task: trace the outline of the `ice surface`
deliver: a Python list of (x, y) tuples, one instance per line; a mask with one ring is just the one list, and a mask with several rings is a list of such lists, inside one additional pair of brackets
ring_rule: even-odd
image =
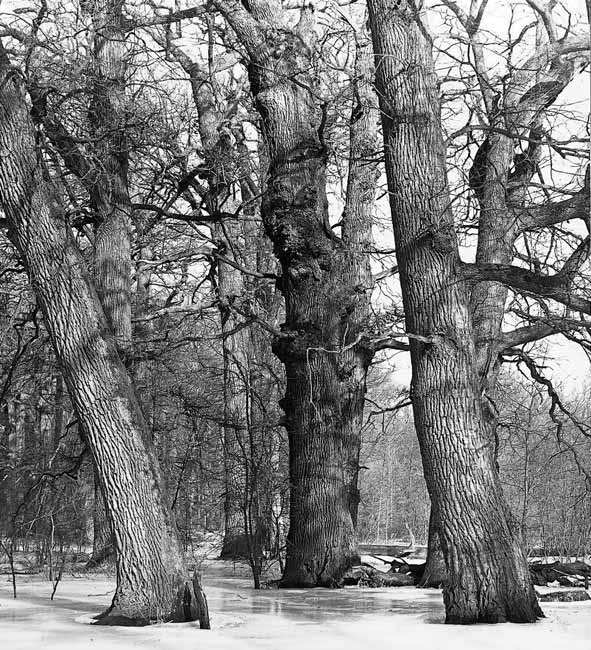
[(232, 566), (227, 563), (210, 563), (204, 570), (203, 583), (209, 602), (213, 630), (203, 632), (194, 624), (169, 624), (138, 628), (114, 628), (90, 626), (91, 617), (105, 609), (110, 602), (114, 587), (113, 580), (102, 576), (65, 577), (59, 585), (54, 601), (50, 601), (51, 583), (32, 576), (20, 576), (18, 583), (18, 599), (14, 601), (8, 576), (0, 576), (0, 649), (5, 650), (90, 650), (182, 650), (186, 649), (205, 650), (442, 650), (447, 648), (460, 650), (591, 650), (591, 601), (572, 603), (542, 603), (547, 618), (534, 625), (458, 626), (443, 626), (443, 608), (440, 591), (405, 587), (390, 589), (347, 588), (340, 590), (270, 590), (254, 591), (249, 580), (232, 574)]

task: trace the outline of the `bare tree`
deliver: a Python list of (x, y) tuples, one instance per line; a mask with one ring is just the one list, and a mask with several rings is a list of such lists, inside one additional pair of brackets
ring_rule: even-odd
[[(296, 28), (289, 28), (278, 2), (256, 1), (247, 9), (238, 2), (221, 0), (213, 3), (233, 29), (249, 57), (249, 78), (269, 157), (269, 172), (261, 209), (263, 221), (282, 269), (280, 287), (286, 302), (286, 321), (274, 342), (274, 350), (285, 366), (287, 382), (285, 397), (281, 400), (290, 446), (290, 527), (287, 543), (287, 560), (282, 582), (283, 586), (318, 586), (335, 584), (357, 557), (352, 508), (355, 513), (360, 414), (363, 407), (366, 372), (374, 350), (364, 335), (364, 316), (370, 290), (361, 274), (358, 253), (350, 253), (344, 240), (355, 241), (354, 231), (365, 213), (352, 210), (354, 200), (367, 200), (368, 192), (357, 198), (353, 194), (355, 183), (351, 183), (349, 234), (338, 237), (329, 224), (326, 190), (327, 149), (325, 133), (327, 107), (314, 88), (315, 48), (313, 8), (304, 8)], [(366, 107), (360, 103), (362, 115)]]
[(382, 113), (387, 178), (413, 371), (411, 395), (427, 485), (440, 527), (441, 541), (449, 575), (444, 587), (447, 623), (533, 621), (542, 614), (536, 599), (519, 536), (512, 526), (511, 517), (501, 489), (491, 441), (492, 433), (484, 415), (479, 386), (468, 288), (462, 275), (449, 195), (436, 75), (433, 67), (430, 39), (413, 3), (384, 0), (369, 0), (370, 20), (377, 62), (376, 77)]
[(20, 254), (34, 288), (79, 421), (84, 430), (96, 467), (114, 532), (117, 564), (117, 589), (111, 606), (99, 620), (104, 623), (149, 622), (153, 620), (194, 620), (201, 617), (202, 625), (207, 625), (207, 609), (197, 581), (191, 582), (176, 531), (176, 525), (167, 504), (158, 463), (145, 431), (145, 424), (131, 381), (118, 355), (113, 338), (97, 297), (85, 274), (82, 260), (66, 224), (63, 207), (37, 149), (35, 132), (19, 74), (10, 64), (6, 51), (1, 49), (0, 142), (7, 153), (0, 168), (0, 196), (8, 223), (10, 236)]

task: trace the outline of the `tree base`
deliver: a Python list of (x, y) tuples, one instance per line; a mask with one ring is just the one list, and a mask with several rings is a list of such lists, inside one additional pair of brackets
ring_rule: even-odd
[[(136, 627), (140, 627), (163, 622), (190, 622), (199, 621), (201, 629), (210, 629), (209, 611), (205, 595), (201, 588), (197, 575), (195, 573), (191, 582), (185, 581), (179, 588), (172, 604), (168, 615), (158, 618), (136, 614), (131, 615), (120, 604), (116, 604), (117, 593), (112, 604), (105, 612), (94, 617), (94, 625)], [(158, 609), (165, 611), (164, 606)], [(134, 609), (137, 609), (137, 604), (134, 604)]]
[(296, 562), (292, 560), (292, 566), (290, 567), (289, 557), (283, 575), (279, 582), (279, 588), (314, 588), (318, 587), (329, 588), (338, 588), (342, 586), (343, 577), (351, 568), (360, 564), (360, 556), (355, 554), (342, 558), (338, 563), (334, 559), (330, 561), (326, 558)]
[(139, 627), (150, 625), (151, 621), (145, 618), (131, 618), (124, 615), (113, 613), (109, 609), (104, 612), (94, 617), (93, 625), (110, 626)]
[(507, 603), (493, 603), (487, 608), (481, 605), (479, 608), (465, 607), (460, 613), (449, 612), (448, 604), (444, 591), (444, 599), (446, 602), (446, 609), (447, 613), (445, 623), (455, 625), (466, 625), (482, 623), (490, 624), (505, 623), (534, 623), (538, 620), (545, 617), (534, 595), (535, 602), (522, 602), (518, 601)]

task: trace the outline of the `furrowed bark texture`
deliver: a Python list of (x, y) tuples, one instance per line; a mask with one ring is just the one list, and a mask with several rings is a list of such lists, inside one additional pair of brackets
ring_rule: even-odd
[(328, 220), (326, 192), (326, 150), (322, 139), (325, 116), (310, 91), (312, 82), (303, 71), (310, 70), (313, 44), (309, 42), (311, 11), (306, 8), (296, 29), (278, 28), (280, 17), (269, 18), (267, 2), (256, 2), (249, 12), (237, 2), (214, 1), (248, 51), (250, 83), (269, 155), (269, 171), (261, 215), (282, 269), (281, 290), (286, 302), (286, 321), (273, 347), (286, 369), (286, 396), (281, 400), (290, 447), (290, 522), (283, 586), (328, 586), (338, 583), (344, 571), (358, 560), (352, 513), (356, 511), (352, 466), (356, 461), (360, 418), (365, 390), (365, 378), (372, 351), (361, 340), (362, 325), (355, 317), (368, 290), (359, 282), (357, 264), (348, 260), (344, 242), (332, 233)]
[(93, 458), (114, 532), (117, 567), (117, 588), (110, 608), (101, 619), (103, 623), (144, 624), (154, 620), (195, 620), (199, 615), (194, 588), (188, 576), (173, 517), (167, 505), (157, 459), (144, 434), (146, 427), (130, 379), (118, 355), (113, 337), (96, 295), (84, 271), (83, 262), (66, 225), (64, 210), (44, 171), (41, 156), (36, 150), (35, 133), (18, 74), (10, 66), (3, 49), (0, 64), (0, 147), (3, 153), (0, 166), (0, 199), (8, 221), (10, 238), (16, 246), (27, 269), (74, 406)]
[[(93, 142), (91, 164), (94, 170), (91, 183), (87, 183), (95, 223), (94, 240), (93, 280), (106, 317), (111, 327), (121, 359), (129, 366), (132, 350), (131, 300), (131, 226), (132, 208), (128, 188), (128, 159), (126, 129), (126, 76), (129, 54), (123, 22), (121, 0), (94, 0), (85, 6), (92, 20), (93, 32), (92, 74), (93, 80), (88, 117), (91, 138)], [(100, 481), (95, 484), (94, 532), (93, 553), (88, 566), (97, 566), (112, 557), (113, 547), (111, 532), (112, 524), (106, 520), (107, 515), (100, 489)]]
[(447, 573), (439, 533), (439, 528), (434, 508), (431, 507), (429, 522), (427, 556), (424, 572), (417, 586), (425, 588), (434, 587), (436, 588), (441, 586), (447, 578)]
[(86, 7), (91, 16), (93, 28), (93, 84), (88, 117), (93, 142), (92, 163), (95, 170), (94, 181), (90, 187), (90, 200), (96, 221), (94, 249), (94, 280), (106, 317), (112, 328), (120, 354), (125, 362), (131, 353), (132, 338), (131, 315), (131, 227), (132, 209), (128, 186), (128, 157), (126, 127), (126, 75), (129, 55), (122, 13), (123, 2), (119, 0), (93, 0)]
[[(378, 101), (373, 86), (373, 52), (369, 34), (364, 32), (358, 35), (353, 85), (354, 103), (350, 119), (349, 164), (346, 200), (342, 217), (343, 265), (344, 276), (349, 278), (349, 288), (357, 293), (349, 318), (361, 330), (369, 319), (371, 293), (374, 285), (368, 251), (373, 246), (372, 225), (378, 170), (375, 159), (378, 149)], [(354, 526), (356, 527), (360, 497), (358, 486), (360, 447), (361, 439), (360, 432), (363, 425), (363, 409), (365, 394), (366, 369), (363, 358), (358, 359), (357, 370), (360, 374), (356, 383), (358, 393), (355, 402), (356, 407), (351, 416), (351, 429), (358, 433), (351, 437), (348, 461), (346, 465), (349, 500), (349, 507)]]
[(416, 429), (418, 433), (427, 485), (440, 525), (441, 541), (449, 576), (443, 588), (447, 623), (534, 621), (541, 615), (517, 532), (511, 528), (509, 512), (502, 493), (480, 395), (468, 292), (461, 278), (457, 243), (449, 201), (445, 164), (445, 151), (441, 132), (437, 83), (428, 43), (409, 3), (392, 0), (369, 0), (369, 5), (384, 137), (386, 168), (406, 320), (407, 331), (432, 340), (428, 343), (411, 338), (412, 383), (411, 388)]
[[(535, 54), (520, 68), (512, 68), (510, 77), (504, 81), (502, 97), (490, 107), (488, 117), (492, 130), (481, 143), (469, 174), (470, 186), (479, 203), (478, 236), (476, 259), (478, 265), (497, 264), (510, 265), (514, 257), (516, 242), (528, 227), (537, 228), (574, 218), (583, 218), (588, 212), (588, 195), (584, 210), (582, 200), (585, 190), (570, 200), (562, 203), (525, 207), (528, 185), (537, 170), (541, 152), (541, 127), (546, 110), (556, 99), (573, 78), (575, 67), (572, 55), (555, 57), (548, 66), (548, 47), (541, 21), (538, 17), (538, 38)], [(476, 282), (471, 289), (471, 304), (475, 345), (484, 412), (492, 433), (491, 443), (496, 448), (498, 413), (496, 404), (498, 379), (501, 367), (504, 337), (503, 326), (509, 289), (502, 282)], [(434, 553), (440, 546), (432, 542), (427, 560), (435, 565), (440, 561), (435, 557), (431, 558), (431, 549)], [(469, 38), (477, 55), (479, 37), (478, 33), (470, 33)], [(482, 84), (489, 85), (488, 70), (479, 68)], [(520, 150), (521, 138), (530, 138), (524, 151)], [(547, 335), (547, 331), (540, 331), (541, 336)], [(484, 66), (484, 61), (479, 61), (477, 65)]]

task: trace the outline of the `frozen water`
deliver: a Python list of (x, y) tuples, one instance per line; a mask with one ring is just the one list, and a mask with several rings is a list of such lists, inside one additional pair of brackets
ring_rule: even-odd
[(253, 590), (247, 578), (232, 575), (232, 566), (225, 563), (216, 562), (207, 564), (202, 581), (209, 601), (213, 630), (201, 632), (195, 624), (169, 624), (138, 628), (109, 628), (89, 625), (92, 616), (104, 610), (110, 602), (114, 587), (113, 580), (103, 576), (65, 577), (59, 585), (54, 601), (50, 601), (51, 583), (32, 576), (20, 577), (18, 584), (18, 599), (14, 601), (8, 576), (3, 576), (0, 585), (0, 649), (9, 650), (61, 649), (66, 650), (109, 649), (182, 650), (186, 649), (269, 650), (441, 650), (448, 647), (457, 650), (589, 650), (591, 646), (591, 601), (572, 603), (542, 603), (547, 618), (534, 625), (480, 625), (464, 627), (443, 625), (443, 608), (440, 591), (406, 587), (391, 589), (370, 589), (353, 587), (340, 590)]

